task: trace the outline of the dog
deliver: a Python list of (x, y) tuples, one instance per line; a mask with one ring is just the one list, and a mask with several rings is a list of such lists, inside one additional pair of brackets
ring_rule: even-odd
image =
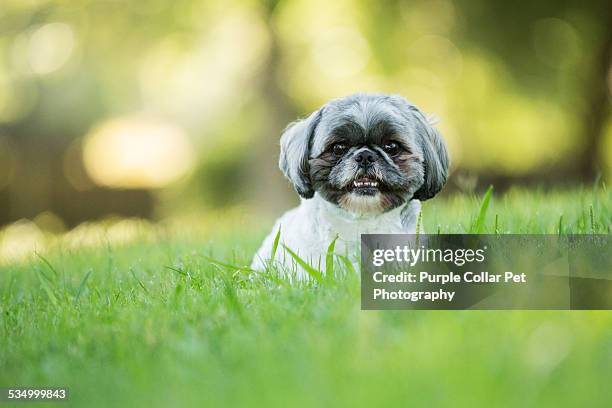
[[(306, 118), (290, 124), (282, 134), (279, 167), (301, 197), (301, 204), (280, 217), (254, 257), (250, 268), (257, 270), (265, 270), (276, 247), (274, 262), (284, 266), (291, 264), (299, 279), (305, 273), (285, 247), (321, 271), (330, 242), (335, 241), (335, 252), (346, 255), (353, 263), (359, 255), (360, 234), (387, 233), (415, 234), (418, 228), (422, 232), (419, 221), (421, 202), (433, 198), (446, 183), (450, 162), (444, 140), (422, 111), (399, 95), (373, 94), (360, 93), (332, 100)], [(279, 243), (274, 245), (278, 233)]]

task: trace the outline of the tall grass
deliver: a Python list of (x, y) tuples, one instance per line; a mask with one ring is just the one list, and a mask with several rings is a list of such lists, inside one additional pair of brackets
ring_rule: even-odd
[[(333, 256), (334, 242), (330, 246), (325, 262), (332, 262), (334, 273), (324, 277), (313, 267), (317, 279), (290, 283), (279, 275), (272, 261), (268, 270), (254, 275), (246, 265), (271, 224), (252, 222), (251, 234), (245, 234), (245, 224), (194, 227), (193, 223), (164, 228), (139, 226), (131, 238), (120, 243), (102, 239), (99, 245), (85, 245), (87, 234), (75, 245), (70, 237), (60, 238), (30, 258), (0, 264), (0, 386), (70, 386), (73, 406), (380, 406), (481, 406), (510, 407), (607, 406), (612, 399), (609, 382), (612, 365), (612, 314), (605, 312), (501, 312), (361, 311), (359, 307), (359, 279), (347, 258)], [(605, 189), (583, 189), (566, 192), (514, 190), (500, 197), (490, 190), (485, 196), (459, 195), (425, 202), (422, 217), (426, 232), (457, 233), (609, 233), (612, 222), (612, 195)]]

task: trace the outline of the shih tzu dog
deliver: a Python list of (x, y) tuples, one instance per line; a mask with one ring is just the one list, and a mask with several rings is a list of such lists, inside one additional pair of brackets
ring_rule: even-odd
[(252, 268), (256, 270), (265, 269), (273, 250), (275, 238), (280, 228), (280, 241), (274, 260), (283, 264), (294, 262), (284, 248), (287, 247), (315, 267), (322, 267), (329, 243), (336, 238), (335, 252), (347, 255), (354, 260), (358, 258), (361, 233), (415, 233), (421, 207), (420, 202), (434, 197), (446, 182), (449, 166), (449, 159), (443, 138), (419, 109), (401, 96), (378, 94), (356, 94), (329, 102), (306, 118), (290, 124), (281, 137), (280, 168), (301, 197), (301, 204), (280, 217), (253, 259)]

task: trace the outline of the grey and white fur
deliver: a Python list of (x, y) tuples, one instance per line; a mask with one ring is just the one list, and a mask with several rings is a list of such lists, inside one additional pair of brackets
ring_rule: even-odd
[(336, 251), (357, 259), (361, 233), (416, 233), (420, 202), (434, 197), (443, 187), (447, 179), (449, 167), (449, 158), (443, 138), (418, 108), (399, 95), (371, 94), (360, 93), (330, 101), (306, 118), (290, 124), (281, 136), (280, 168), (301, 197), (301, 204), (280, 217), (253, 259), (252, 269), (264, 270), (271, 254), (275, 237), (280, 227), (281, 239), (275, 260), (287, 265), (291, 259), (284, 249), (284, 245), (315, 266), (321, 266), (329, 243), (337, 236)]

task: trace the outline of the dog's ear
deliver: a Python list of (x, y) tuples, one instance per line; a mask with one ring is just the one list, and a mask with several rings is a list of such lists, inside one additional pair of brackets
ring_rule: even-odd
[(433, 126), (425, 115), (413, 105), (412, 110), (416, 119), (416, 128), (417, 138), (422, 150), (424, 162), (424, 182), (420, 189), (414, 193), (413, 197), (422, 201), (432, 198), (440, 191), (446, 182), (450, 165), (450, 161), (444, 141), (441, 135)]
[(309, 157), (312, 140), (316, 127), (320, 120), (322, 108), (304, 119), (292, 123), (284, 130), (280, 142), (281, 146), (279, 162), (279, 166), (285, 176), (289, 179), (300, 196), (307, 199), (312, 198), (314, 194), (309, 173)]

